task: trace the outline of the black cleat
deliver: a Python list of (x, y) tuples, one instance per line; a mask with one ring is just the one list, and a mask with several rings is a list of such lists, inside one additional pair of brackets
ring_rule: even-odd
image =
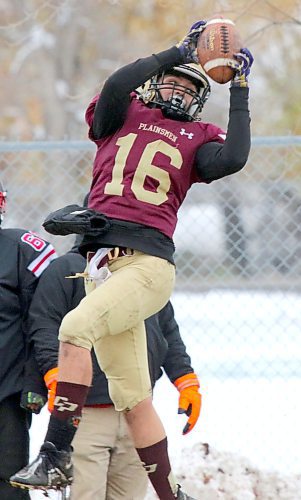
[(177, 493), (176, 500), (197, 500), (195, 499), (194, 499), (186, 494), (182, 491), (181, 492), (181, 488), (178, 484), (178, 489)]
[(54, 444), (50, 442), (45, 442), (42, 446), (39, 454), (35, 460), (15, 474), (10, 479), (10, 485), (28, 489), (59, 489), (64, 488), (72, 483), (73, 477), (73, 468), (71, 460), (71, 453), (64, 451), (58, 451)]

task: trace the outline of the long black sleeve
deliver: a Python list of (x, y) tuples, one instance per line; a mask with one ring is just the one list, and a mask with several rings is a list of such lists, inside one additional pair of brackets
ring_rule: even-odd
[(165, 371), (172, 383), (179, 377), (194, 371), (191, 365), (191, 359), (186, 351), (186, 347), (181, 337), (178, 325), (175, 318), (172, 305), (169, 301), (166, 306), (158, 313), (159, 317), (159, 322), (161, 330), (168, 344), (168, 350), (163, 365)]
[(209, 182), (237, 172), (243, 168), (247, 161), (250, 149), (250, 118), (248, 106), (248, 102), (249, 88), (232, 87), (230, 90), (230, 102), (229, 119), (226, 139), (224, 144), (212, 142), (203, 145), (198, 151), (196, 157), (196, 167), (200, 178), (204, 181)]
[(33, 347), (31, 347), (30, 353), (25, 366), (23, 393), (34, 392), (46, 398), (47, 398), (47, 390), (43, 379), (42, 374), (39, 369)]
[(85, 259), (78, 254), (74, 254), (69, 258), (70, 253), (54, 261), (45, 271), (40, 279), (29, 311), (30, 329), (31, 337), (34, 343), (36, 358), (38, 362), (39, 368), (43, 375), (50, 369), (57, 366), (58, 358), (58, 349), (59, 345), (58, 336), (59, 328), (62, 320), (66, 314), (76, 306), (84, 295), (84, 289), (79, 287), (76, 279), (67, 279), (66, 276), (74, 274), (74, 269), (79, 272), (85, 268)]
[(92, 128), (93, 132), (93, 136), (96, 140), (110, 135), (122, 126), (130, 101), (130, 93), (148, 80), (154, 75), (175, 65), (183, 63), (181, 54), (175, 46), (170, 49), (148, 57), (140, 59), (121, 68), (112, 74), (106, 81), (102, 90), (100, 99), (98, 99), (95, 109)]

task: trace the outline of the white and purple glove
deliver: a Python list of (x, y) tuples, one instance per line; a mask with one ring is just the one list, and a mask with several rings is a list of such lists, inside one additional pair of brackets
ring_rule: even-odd
[(197, 53), (197, 47), (198, 39), (200, 35), (204, 29), (206, 25), (206, 21), (202, 20), (194, 23), (191, 27), (187, 35), (176, 45), (180, 52), (182, 56), (184, 64), (191, 63), (195, 63), (199, 64)]
[(235, 74), (231, 82), (231, 87), (248, 87), (248, 79), (251, 67), (253, 63), (254, 59), (250, 51), (246, 48), (242, 48), (239, 53), (234, 54), (236, 61), (229, 61), (228, 65), (235, 70)]

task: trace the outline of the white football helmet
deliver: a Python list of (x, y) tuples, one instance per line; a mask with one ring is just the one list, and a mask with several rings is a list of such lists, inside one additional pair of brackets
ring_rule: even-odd
[[(140, 97), (147, 103), (156, 107), (160, 107), (166, 116), (173, 119), (187, 121), (192, 121), (198, 119), (204, 105), (210, 94), (211, 90), (209, 82), (204, 74), (200, 70), (197, 64), (183, 64), (172, 68), (152, 77), (148, 83), (142, 87)], [(168, 84), (163, 82), (165, 75), (179, 74), (192, 81), (196, 87), (196, 92), (180, 84), (172, 83)], [(163, 100), (160, 91), (163, 88), (170, 88), (172, 92), (170, 97), (167, 102)], [(185, 93), (193, 97), (191, 102), (188, 106), (185, 101)], [(177, 94), (177, 89), (181, 89), (181, 94)]]

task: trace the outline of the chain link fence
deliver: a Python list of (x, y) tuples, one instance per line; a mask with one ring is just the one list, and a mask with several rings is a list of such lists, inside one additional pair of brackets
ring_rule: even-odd
[[(253, 138), (250, 159), (242, 172), (211, 184), (193, 186), (180, 211), (178, 227), (175, 235), (177, 272), (177, 281), (173, 303), (182, 334), (192, 358), (193, 365), (202, 382), (204, 396), (204, 418), (199, 428), (200, 439), (249, 457), (254, 463), (266, 468), (276, 468), (289, 472), (300, 470), (301, 456), (301, 436), (297, 431), (301, 417), (301, 404), (298, 400), (298, 392), (301, 388), (301, 343), (300, 337), (301, 313), (300, 303), (301, 277), (301, 137)], [(60, 255), (72, 247), (73, 237), (53, 237), (42, 230), (41, 224), (48, 213), (70, 203), (81, 203), (90, 186), (92, 163), (95, 150), (93, 144), (85, 141), (64, 142), (0, 143), (1, 178), (8, 192), (8, 205), (3, 227), (24, 227), (39, 233), (52, 242)]]

